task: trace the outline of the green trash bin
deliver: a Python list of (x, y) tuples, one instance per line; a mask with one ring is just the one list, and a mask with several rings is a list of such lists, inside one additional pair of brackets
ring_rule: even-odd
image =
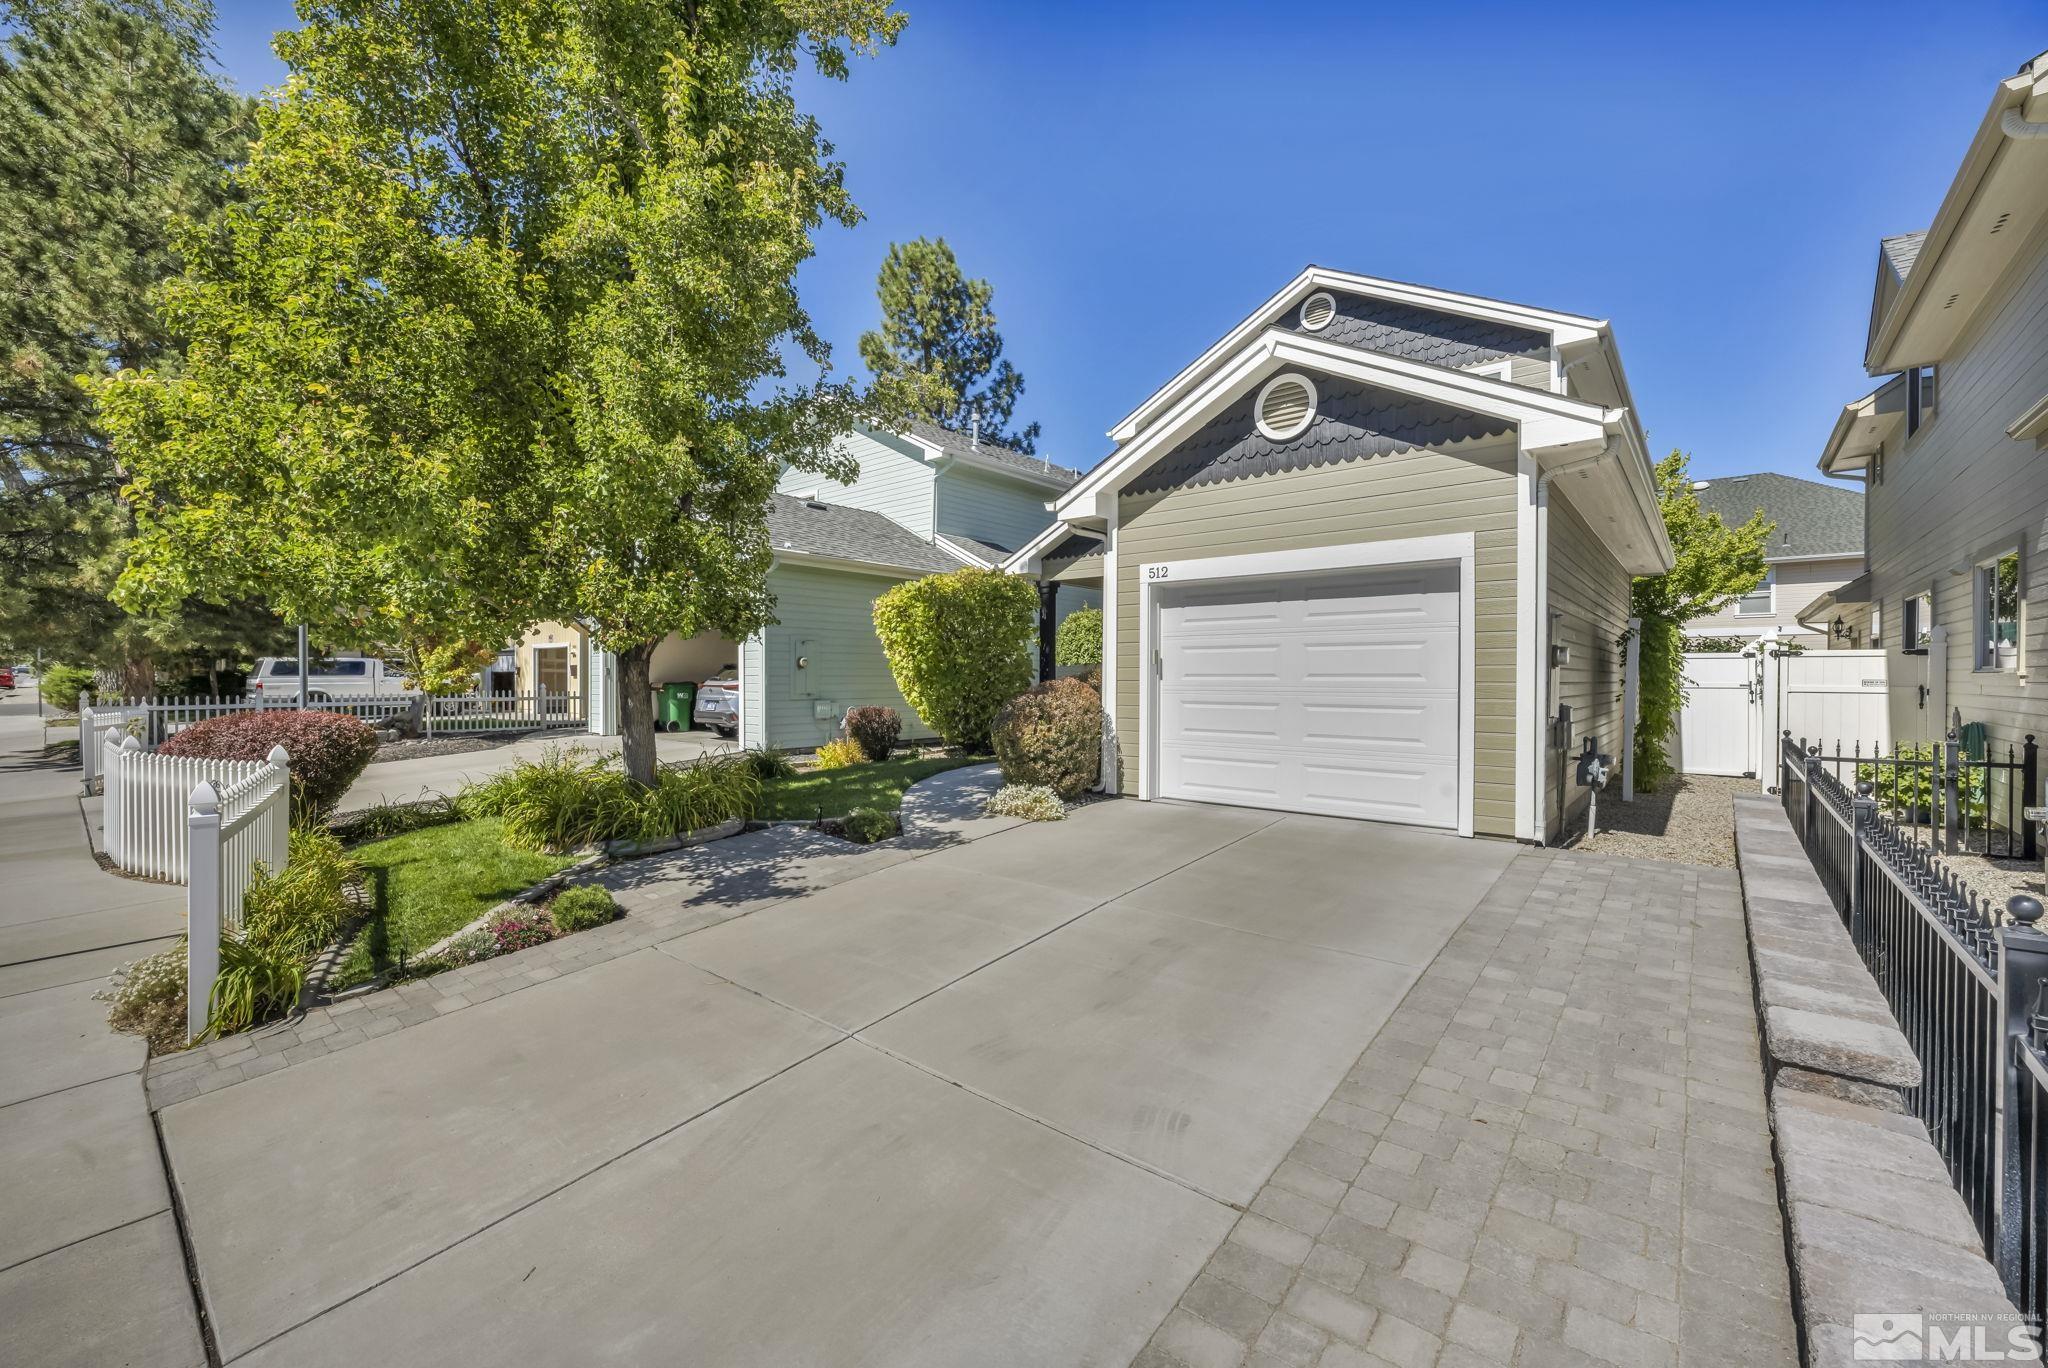
[(656, 723), (668, 730), (687, 730), (691, 728), (696, 684), (688, 682), (678, 682), (661, 685)]

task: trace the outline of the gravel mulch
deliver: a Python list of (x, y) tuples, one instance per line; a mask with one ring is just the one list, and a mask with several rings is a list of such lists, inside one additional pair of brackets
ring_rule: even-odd
[(1757, 790), (1753, 779), (1695, 775), (1669, 777), (1656, 792), (1639, 792), (1631, 803), (1620, 801), (1618, 788), (1602, 795), (1599, 805), (1599, 831), (1588, 840), (1580, 833), (1574, 848), (1591, 853), (1729, 868), (1735, 865), (1732, 797)]
[(480, 736), (401, 740), (382, 743), (371, 760), (371, 764), (458, 754), (498, 748), (522, 739), (519, 734), (491, 737)]

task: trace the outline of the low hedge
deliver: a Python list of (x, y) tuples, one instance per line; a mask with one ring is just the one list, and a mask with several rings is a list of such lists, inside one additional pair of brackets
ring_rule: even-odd
[(158, 749), (164, 754), (215, 759), (263, 761), (274, 747), (283, 746), (289, 758), (295, 819), (302, 822), (320, 820), (330, 813), (372, 759), (377, 746), (376, 732), (368, 723), (353, 717), (311, 710), (267, 709), (209, 718), (179, 731)]

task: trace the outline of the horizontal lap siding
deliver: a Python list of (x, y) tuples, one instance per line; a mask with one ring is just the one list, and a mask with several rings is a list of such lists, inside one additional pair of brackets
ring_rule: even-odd
[[(1900, 652), (1905, 597), (1933, 588), (1935, 620), (1949, 628), (1949, 701), (1966, 722), (1984, 721), (2000, 751), (2031, 733), (2048, 740), (2048, 514), (2048, 451), (2006, 435), (2005, 429), (2048, 391), (2048, 234), (2038, 235), (1996, 290), (1993, 303), (1964, 333), (1940, 368), (1936, 415), (1914, 436), (1886, 445), (1883, 481), (1868, 492), (1872, 590), (1882, 606), (1882, 626), (1889, 643), (1893, 738), (1904, 742), (1936, 735), (1935, 719), (1918, 705), (1925, 661)], [(1953, 567), (2015, 540), (2022, 543), (2024, 663), (2029, 675), (1974, 670), (1974, 577), (1950, 573)]]
[(1456, 451), (1417, 451), (1120, 499), (1117, 539), (1117, 696), (1115, 706), (1125, 792), (1138, 792), (1138, 567), (1145, 563), (1470, 532), (1475, 534), (1476, 747), (1474, 753), (1476, 831), (1511, 836), (1514, 830), (1515, 508), (1515, 448), (1497, 443)]
[(936, 495), (936, 524), (939, 532), (959, 534), (1015, 551), (1051, 524), (1052, 515), (1046, 504), (1054, 497), (1050, 492), (956, 465), (940, 474)]
[(934, 470), (919, 457), (900, 451), (868, 433), (855, 431), (838, 439), (837, 448), (859, 461), (859, 473), (852, 485), (843, 484), (811, 472), (791, 468), (782, 473), (776, 491), (798, 497), (814, 497), (820, 502), (878, 512), (927, 540), (934, 532)]
[(1689, 621), (1683, 629), (1690, 636), (1754, 636), (1775, 625), (1782, 635), (1800, 633), (1812, 638), (1813, 632), (1799, 624), (1796, 614), (1822, 595), (1838, 589), (1863, 572), (1861, 554), (1846, 557), (1776, 563), (1776, 610), (1773, 614), (1737, 615), (1732, 604), (1721, 612)]
[[(1565, 498), (1553, 491), (1549, 504), (1548, 608), (1561, 615), (1556, 624), (1556, 643), (1568, 646), (1571, 659), (1558, 673), (1558, 701), (1573, 708), (1574, 751), (1590, 736), (1598, 752), (1612, 756), (1618, 767), (1626, 746), (1622, 702), (1622, 653), (1618, 641), (1628, 624), (1631, 579)], [(1545, 799), (1546, 835), (1554, 840), (1560, 833), (1560, 815), (1556, 810), (1558, 752), (1546, 745)], [(1562, 825), (1582, 824), (1590, 791), (1575, 784), (1567, 755)]]
[[(904, 737), (926, 737), (932, 734), (900, 695), (873, 627), (873, 602), (897, 583), (889, 578), (784, 564), (772, 570), (767, 584), (775, 597), (776, 622), (763, 632), (764, 688), (746, 699), (747, 708), (765, 694), (766, 744), (776, 748), (813, 747), (837, 735), (837, 720), (849, 706), (878, 704), (896, 709), (902, 717)], [(799, 681), (794, 662), (798, 641), (810, 662)], [(814, 717), (814, 701), (830, 700), (834, 715), (824, 718)]]

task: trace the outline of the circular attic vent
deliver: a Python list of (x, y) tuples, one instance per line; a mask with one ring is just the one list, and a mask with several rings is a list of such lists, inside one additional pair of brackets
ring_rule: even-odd
[(1270, 380), (1259, 393), (1255, 408), (1257, 428), (1269, 441), (1284, 442), (1298, 436), (1306, 430), (1314, 418), (1317, 395), (1313, 382), (1306, 376), (1296, 373), (1287, 373)]
[(1336, 304), (1332, 295), (1326, 292), (1317, 292), (1304, 301), (1300, 311), (1300, 320), (1304, 329), (1310, 331), (1320, 331), (1329, 325), (1336, 313)]

